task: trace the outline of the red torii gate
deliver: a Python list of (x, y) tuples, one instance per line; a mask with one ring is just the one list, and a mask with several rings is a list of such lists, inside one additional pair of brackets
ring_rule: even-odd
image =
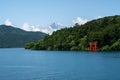
[(97, 41), (93, 42), (89, 42), (88, 52), (89, 51), (98, 51), (98, 45)]

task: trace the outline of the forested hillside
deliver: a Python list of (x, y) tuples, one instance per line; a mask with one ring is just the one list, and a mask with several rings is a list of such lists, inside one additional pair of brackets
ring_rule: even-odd
[(25, 48), (27, 49), (42, 50), (88, 50), (88, 43), (92, 41), (93, 43), (93, 41), (97, 41), (98, 43), (99, 50), (103, 51), (116, 50), (120, 50), (120, 16), (118, 15), (114, 15), (116, 16), (110, 16), (94, 20), (90, 21), (83, 25), (77, 25), (77, 23), (74, 27), (66, 28), (62, 29), (55, 32), (51, 35), (45, 37), (44, 39), (37, 41), (26, 44)]
[(29, 42), (39, 40), (45, 37), (46, 34), (41, 32), (28, 32), (21, 29), (10, 26), (2, 25), (0, 25), (0, 48), (4, 48), (19, 47), (24, 47), (25, 44)]

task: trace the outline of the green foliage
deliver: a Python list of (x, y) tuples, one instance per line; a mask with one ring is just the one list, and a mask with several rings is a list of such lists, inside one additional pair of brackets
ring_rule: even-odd
[(120, 39), (114, 43), (110, 48), (112, 48), (110, 49), (116, 51), (119, 50), (120, 52)]
[(87, 36), (84, 36), (84, 37), (80, 39), (78, 47), (80, 50), (87, 50)]
[(75, 24), (75, 26), (67, 28), (66, 28), (53, 32), (53, 34), (49, 36), (46, 36), (42, 41), (38, 41), (33, 43), (32, 46), (30, 45), (32, 44), (30, 44), (26, 46), (31, 46), (26, 49), (34, 49), (32, 48), (40, 50), (42, 49), (43, 50), (87, 50), (88, 46), (88, 43), (92, 41), (96, 41), (98, 42), (98, 46), (100, 50), (104, 51), (109, 50), (120, 50), (120, 45), (118, 45), (118, 39), (120, 39), (120, 16), (118, 15), (114, 15), (116, 16), (111, 16), (102, 18), (95, 20), (90, 21), (83, 25), (81, 25)]
[(109, 45), (107, 45), (103, 47), (102, 46), (101, 51), (110, 51), (111, 50)]
[(28, 43), (24, 46), (27, 50), (28, 49), (34, 46), (34, 42), (30, 42), (32, 43)]
[[(24, 47), (25, 44), (30, 42), (38, 40), (44, 38), (46, 34), (41, 32), (29, 32), (22, 30), (18, 28), (12, 27), (13, 26), (0, 25), (0, 48), (4, 48), (19, 47)], [(29, 44), (31, 45), (30, 47), (28, 46), (27, 44), (27, 48), (30, 48), (34, 43)]]

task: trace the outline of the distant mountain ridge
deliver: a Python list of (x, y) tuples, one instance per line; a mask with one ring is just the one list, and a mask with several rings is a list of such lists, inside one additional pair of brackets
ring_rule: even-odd
[(0, 25), (0, 48), (5, 48), (20, 47), (24, 47), (25, 44), (29, 42), (38, 40), (44, 38), (46, 34), (41, 32), (31, 32), (25, 31), (21, 29), (13, 27), (14, 26)]

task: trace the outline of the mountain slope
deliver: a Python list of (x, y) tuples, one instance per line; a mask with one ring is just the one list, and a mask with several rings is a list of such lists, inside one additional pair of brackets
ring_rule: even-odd
[(116, 16), (110, 16), (102, 18), (95, 20), (90, 21), (83, 25), (79, 26), (80, 25), (75, 25), (74, 27), (66, 28), (59, 30), (55, 32), (50, 36), (45, 37), (43, 40), (38, 41), (30, 43), (25, 46), (26, 49), (30, 49), (45, 50), (88, 50), (88, 43), (92, 41), (93, 43), (93, 41), (97, 41), (98, 43), (99, 50), (120, 50), (120, 45), (119, 47), (120, 41), (120, 16), (118, 15), (114, 15)]
[(0, 47), (2, 48), (6, 48), (11, 47), (9, 48), (14, 47), (23, 47), (26, 43), (37, 40), (44, 38), (44, 36), (47, 34), (40, 32), (28, 32), (21, 29), (10, 26), (2, 25), (0, 25)]

